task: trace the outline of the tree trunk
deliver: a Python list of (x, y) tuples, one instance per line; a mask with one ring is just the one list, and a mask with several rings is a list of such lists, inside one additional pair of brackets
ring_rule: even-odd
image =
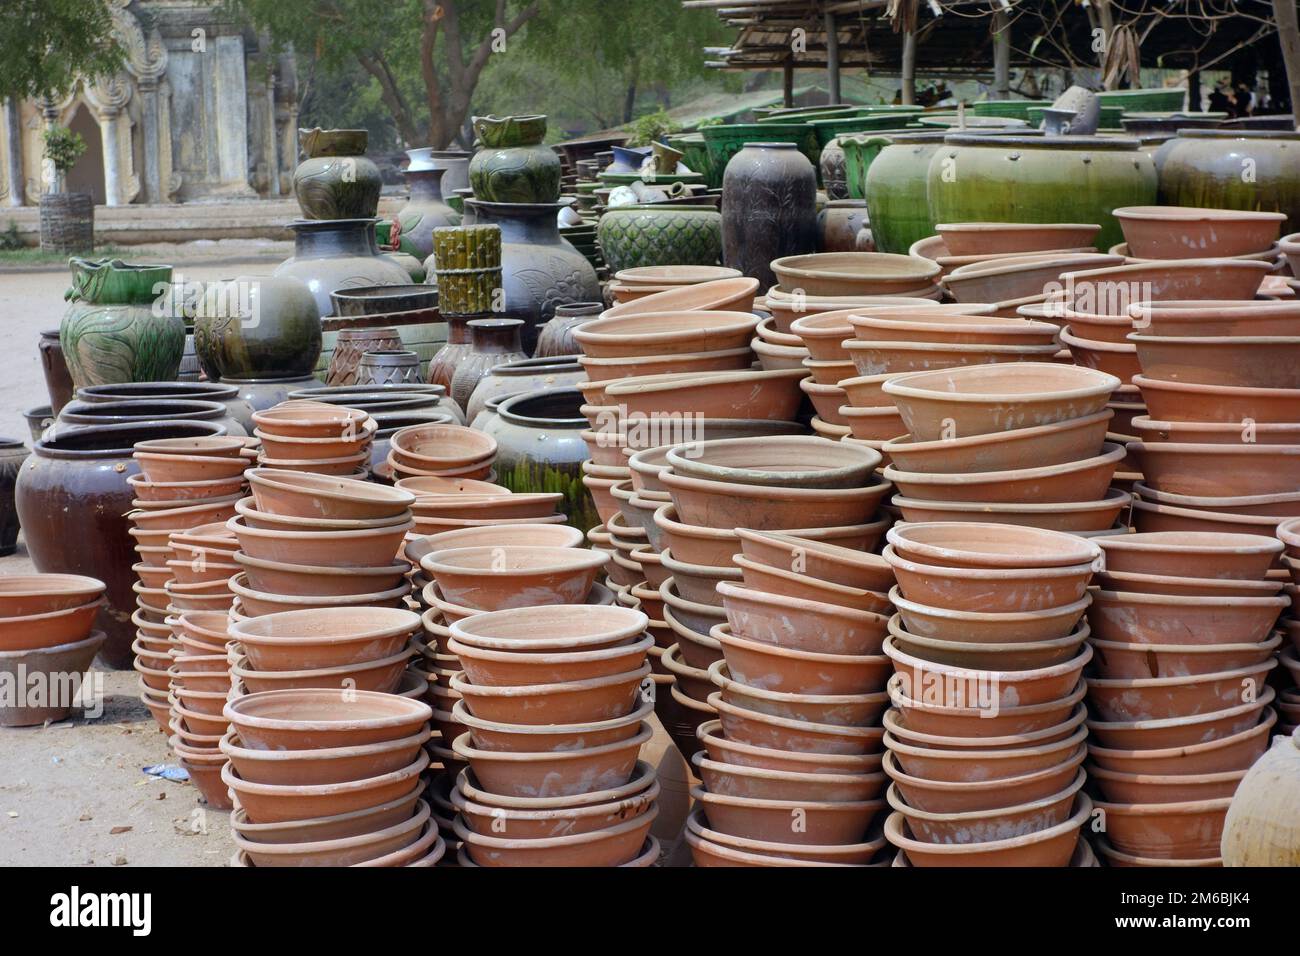
[(1298, 22), (1296, 0), (1273, 0), (1273, 8), (1283, 60), (1285, 66), (1290, 100), (1290, 110), (1294, 116), (1300, 108), (1300, 22)]
[(635, 118), (635, 104), (638, 90), (639, 66), (634, 60), (630, 65), (627, 80), (627, 86), (625, 92), (623, 112), (623, 123), (629, 123)]

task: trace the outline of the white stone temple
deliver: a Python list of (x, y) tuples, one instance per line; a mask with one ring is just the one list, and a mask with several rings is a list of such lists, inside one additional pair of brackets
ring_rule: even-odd
[(82, 82), (61, 102), (4, 103), (4, 122), (0, 127), (0, 205), (35, 205), (45, 190), (42, 134), (48, 122), (62, 123), (80, 134), (89, 147), (67, 176), (67, 190), (91, 193), (97, 205), (151, 204), (291, 195), (290, 181), (297, 154), (297, 94), (293, 54), (276, 52), (255, 32), (219, 15), (217, 4), (198, 0), (108, 0), (116, 36), (125, 51), (125, 67), (118, 75), (92, 83)]

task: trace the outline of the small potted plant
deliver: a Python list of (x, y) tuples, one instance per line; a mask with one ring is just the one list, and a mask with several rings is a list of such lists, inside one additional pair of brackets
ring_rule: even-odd
[(94, 206), (91, 194), (65, 191), (67, 174), (87, 148), (83, 138), (73, 130), (54, 123), (46, 129), (44, 137), (45, 178), (49, 188), (40, 197), (40, 233), (42, 250), (60, 253), (83, 253), (93, 251)]

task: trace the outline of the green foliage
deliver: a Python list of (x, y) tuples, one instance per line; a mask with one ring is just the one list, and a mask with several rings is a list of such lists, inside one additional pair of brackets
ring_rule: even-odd
[(86, 150), (87, 146), (80, 134), (66, 127), (59, 125), (51, 125), (44, 131), (44, 155), (51, 160), (58, 171), (64, 173), (70, 170)]
[(122, 51), (113, 36), (109, 7), (105, 0), (4, 0), (0, 5), (0, 99), (11, 97), (21, 99), (41, 97), (60, 98), (70, 90), (79, 76), (92, 79), (115, 73), (122, 64)]
[(678, 131), (680, 127), (669, 117), (666, 111), (661, 108), (653, 112), (640, 116), (632, 123), (631, 130), (632, 134), (626, 145), (636, 147), (647, 146), (654, 142), (659, 141), (668, 135)]
[(0, 250), (15, 250), (24, 248), (24, 244), (20, 237), (17, 224), (13, 219), (10, 219), (6, 230), (0, 234)]

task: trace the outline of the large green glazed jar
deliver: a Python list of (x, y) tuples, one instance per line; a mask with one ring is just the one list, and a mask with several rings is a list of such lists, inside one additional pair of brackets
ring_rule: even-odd
[(562, 165), (559, 155), (542, 143), (547, 129), (547, 117), (543, 115), (505, 117), (474, 116), (471, 123), (482, 146), (469, 163), (469, 175), (475, 198), (485, 201), (501, 203), (553, 203), (559, 199)]
[(816, 169), (819, 165), (821, 148), (815, 132), (808, 122), (779, 122), (773, 121), (750, 124), (732, 124), (703, 127), (701, 131), (715, 168), (724, 172), (729, 160), (748, 143), (760, 142), (765, 143), (782, 142), (795, 144)]
[[(1157, 179), (1154, 162), (1136, 139), (1081, 136), (1042, 137), (1013, 135), (993, 136), (951, 134), (931, 157), (927, 178), (931, 222), (1041, 222), (1099, 223), (1103, 226), (1095, 242), (1101, 251), (1123, 241), (1122, 231), (1111, 211), (1117, 207), (1155, 204)], [(879, 223), (872, 212), (873, 231)]]
[(607, 210), (600, 220), (597, 232), (604, 258), (612, 272), (644, 266), (683, 265), (715, 265), (720, 260), (722, 245), (722, 215), (713, 206), (688, 206), (665, 204), (651, 204), (618, 207)]
[[(908, 114), (900, 115), (894, 112), (868, 113), (864, 115), (809, 120), (809, 124), (813, 129), (820, 147), (824, 148), (836, 136), (893, 129), (907, 124)], [(919, 114), (923, 112), (923, 108), (917, 107), (914, 113)]]
[(319, 128), (298, 130), (300, 148), (307, 158), (298, 165), (293, 175), (294, 193), (305, 218), (320, 220), (375, 217), (383, 179), (378, 167), (364, 155), (368, 139), (367, 130), (325, 130)]
[(94, 385), (177, 379), (185, 346), (184, 299), (171, 287), (172, 267), (164, 265), (130, 264), (117, 260), (90, 260), (75, 258), (69, 260), (73, 281), (64, 296), (70, 303), (61, 321), (60, 344), (75, 388)]
[(712, 188), (720, 188), (723, 170), (714, 166), (702, 133), (697, 132), (667, 136), (667, 144), (683, 153), (681, 163), (692, 171), (703, 174), (706, 184)]
[(1180, 130), (1177, 137), (1162, 146), (1159, 182), (1160, 203), (1176, 205), (1282, 212), (1289, 217), (1289, 230), (1300, 229), (1300, 132), (1257, 130), (1189, 130)]
[[(940, 131), (896, 134), (869, 138), (878, 142), (868, 144), (857, 156), (868, 164), (862, 180), (862, 197), (866, 199), (876, 251), (905, 254), (914, 241), (934, 234), (934, 223), (927, 206), (926, 172), (932, 155), (941, 147), (946, 134)], [(854, 172), (849, 168), (850, 195), (854, 196), (852, 183)], [(853, 164), (850, 152), (846, 146), (846, 162)]]
[(235, 377), (242, 381), (306, 376), (312, 373), (322, 348), (322, 326), (316, 301), (305, 282), (290, 276), (260, 276), (244, 275), (224, 283), (214, 283), (194, 319), (194, 341), (200, 364), (211, 382)]
[[(866, 199), (865, 182), (868, 168), (882, 149), (892, 141), (888, 137), (909, 131), (902, 128), (893, 128), (875, 132), (840, 136), (836, 140), (843, 153), (844, 175), (847, 192), (845, 198)], [(823, 162), (823, 175), (826, 168)]]

